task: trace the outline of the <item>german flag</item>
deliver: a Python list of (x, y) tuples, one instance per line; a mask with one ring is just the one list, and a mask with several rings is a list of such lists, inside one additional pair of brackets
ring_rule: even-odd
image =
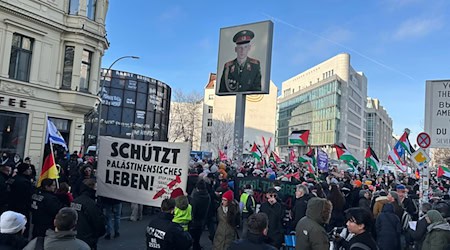
[(48, 178), (52, 179), (56, 179), (59, 178), (58, 170), (56, 166), (55, 159), (52, 148), (49, 141), (45, 146), (44, 153), (44, 161), (43, 163), (41, 172), (37, 183), (37, 187), (40, 187), (41, 183), (42, 180)]

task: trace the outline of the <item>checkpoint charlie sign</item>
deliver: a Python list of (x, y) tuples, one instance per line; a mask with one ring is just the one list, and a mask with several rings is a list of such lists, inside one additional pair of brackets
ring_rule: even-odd
[(450, 148), (450, 80), (431, 80), (426, 82), (425, 111), (425, 130), (431, 137), (431, 148)]
[(175, 143), (133, 140), (102, 136), (100, 139), (99, 156), (97, 174), (97, 191), (98, 195), (135, 203), (158, 207), (160, 207), (162, 200), (169, 197), (171, 192), (177, 188), (181, 188), (185, 193), (187, 184), (188, 166), (190, 148), (188, 143)]

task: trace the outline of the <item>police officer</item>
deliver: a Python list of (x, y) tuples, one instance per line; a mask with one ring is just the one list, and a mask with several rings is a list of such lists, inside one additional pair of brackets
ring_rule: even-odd
[(8, 201), (9, 195), (7, 182), (9, 178), (9, 176), (11, 172), (11, 168), (10, 166), (5, 164), (5, 165), (0, 163), (0, 213), (2, 213), (8, 210)]
[(24, 163), (20, 163), (17, 168), (17, 174), (9, 180), (9, 186), (11, 195), (9, 197), (9, 209), (18, 213), (25, 215), (27, 219), (27, 230), (25, 234), (26, 236), (28, 231), (29, 225), (29, 218), (31, 202), (31, 197), (33, 193), (34, 189), (30, 177), (32, 173), (32, 170), (29, 164)]
[(33, 238), (38, 237), (45, 237), (46, 229), (54, 229), (54, 219), (59, 210), (62, 208), (62, 205), (57, 197), (54, 193), (56, 188), (56, 183), (54, 179), (45, 178), (41, 182), (41, 186), (36, 193), (32, 195), (32, 202), (31, 206), (33, 227)]
[(251, 185), (247, 184), (244, 188), (244, 192), (241, 194), (240, 199), (240, 204), (242, 215), (242, 223), (243, 227), (242, 231), (243, 233), (242, 237), (246, 239), (248, 227), (248, 219), (256, 210), (256, 204), (255, 200), (253, 196), (253, 191)]
[(172, 199), (164, 199), (161, 204), (161, 212), (151, 218), (146, 230), (146, 238), (147, 250), (154, 249), (181, 250), (185, 250), (190, 249), (192, 243), (192, 239), (190, 235), (187, 231), (183, 231), (182, 227), (178, 224), (172, 222), (175, 205), (175, 201)]
[(228, 62), (224, 65), (223, 73), (221, 77), (219, 92), (234, 92), (257, 91), (261, 91), (261, 69), (259, 60), (248, 57), (248, 54), (251, 48), (250, 42), (254, 37), (254, 33), (249, 30), (243, 30), (236, 33), (232, 41), (236, 43), (235, 51), (237, 54), (237, 58)]

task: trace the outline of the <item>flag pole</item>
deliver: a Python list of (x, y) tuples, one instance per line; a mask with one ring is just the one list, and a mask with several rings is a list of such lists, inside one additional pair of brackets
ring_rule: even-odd
[[(59, 168), (57, 167), (55, 155), (54, 154), (53, 145), (49, 139), (50, 148), (51, 152), (51, 154), (54, 160), (55, 166), (58, 172), (58, 178), (59, 176)], [(55, 181), (56, 181), (56, 184), (58, 190), (59, 188), (59, 181), (57, 177)]]

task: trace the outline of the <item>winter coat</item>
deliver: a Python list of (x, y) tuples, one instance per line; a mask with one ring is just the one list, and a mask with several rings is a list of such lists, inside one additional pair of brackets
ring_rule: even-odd
[[(354, 236), (348, 242), (345, 240), (341, 240), (338, 244), (338, 246), (340, 246), (347, 250), (366, 250), (368, 246), (369, 250), (378, 250), (377, 244), (373, 238), (370, 232), (366, 231), (362, 233)], [(397, 248), (395, 249), (399, 249), (401, 248)]]
[(328, 200), (319, 198), (313, 198), (309, 200), (305, 217), (304, 217), (297, 223), (296, 228), (296, 250), (322, 250), (329, 249), (330, 245), (327, 234), (323, 226), (329, 219), (330, 215), (332, 209), (331, 204)]
[(21, 250), (27, 245), (28, 241), (22, 235), (18, 234), (4, 234), (0, 233), (0, 250)]
[(83, 184), (81, 189), (82, 193), (71, 203), (71, 207), (77, 211), (78, 215), (78, 220), (76, 229), (77, 231), (77, 238), (82, 240), (87, 243), (90, 247), (94, 248), (97, 244), (98, 238), (104, 235), (106, 231), (105, 227), (106, 221), (102, 211), (95, 201), (95, 190), (89, 188)]
[(20, 213), (24, 215), (28, 218), (30, 209), (31, 201), (31, 197), (33, 193), (34, 188), (31, 182), (30, 177), (22, 174), (18, 174), (9, 180), (10, 185), (10, 194), (14, 194), (9, 196), (9, 209), (16, 212)]
[(213, 243), (213, 250), (221, 250), (228, 249), (231, 243), (237, 238), (237, 234), (236, 225), (238, 225), (239, 220), (240, 216), (238, 205), (234, 201), (229, 204), (227, 213), (224, 212), (221, 205), (217, 210), (217, 214), (218, 224), (214, 238)]
[(269, 221), (268, 226), (268, 231), (267, 235), (271, 244), (276, 247), (280, 248), (283, 242), (284, 237), (283, 220), (285, 215), (285, 211), (284, 207), (281, 202), (277, 202), (272, 205), (268, 202), (261, 203), (260, 212), (265, 213), (268, 217)]
[(32, 195), (32, 202), (31, 206), (32, 216), (32, 221), (34, 225), (33, 230), (33, 238), (39, 236), (44, 237), (47, 229), (54, 229), (54, 218), (58, 212), (63, 206), (57, 197), (53, 192), (49, 192), (42, 189), (39, 189), (36, 193)]
[(447, 250), (450, 244), (450, 225), (446, 222), (436, 222), (438, 223), (433, 223), (427, 227), (427, 233), (425, 237), (424, 241), (422, 245), (422, 250)]
[(375, 228), (376, 226), (377, 243), (380, 249), (381, 250), (391, 250), (389, 249), (395, 250), (400, 249), (400, 242), (401, 226), (400, 221), (394, 212), (394, 208), (392, 204), (387, 204), (383, 206), (382, 212), (377, 217)]
[(9, 177), (5, 174), (2, 172), (0, 172), (0, 214), (8, 210), (7, 205), (8, 207), (8, 194), (9, 194), (6, 181), (7, 181)]
[(146, 230), (146, 240), (147, 250), (153, 249), (170, 250), (189, 250), (192, 244), (192, 239), (189, 233), (184, 231), (181, 226), (176, 223), (172, 222), (173, 217), (174, 216), (168, 213), (162, 212), (158, 214), (153, 216), (150, 220)]
[[(56, 232), (52, 230), (47, 230), (46, 235), (44, 241), (44, 250), (62, 250), (60, 249), (68, 250), (89, 250), (91, 249), (88, 244), (81, 240), (76, 238), (76, 231), (62, 231)], [(34, 250), (36, 247), (37, 240), (35, 237), (23, 250)]]
[(190, 202), (192, 206), (192, 219), (191, 223), (189, 227), (193, 229), (203, 228), (206, 222), (207, 216), (209, 212), (211, 201), (209, 193), (205, 190), (195, 190), (192, 194), (191, 202)]
[(408, 212), (412, 218), (413, 220), (417, 220), (419, 210), (418, 212), (418, 210), (416, 206), (411, 198), (408, 197), (403, 200), (402, 205), (404, 208), (406, 212)]
[(308, 202), (313, 196), (310, 194), (305, 194), (300, 198), (296, 199), (295, 202), (294, 206), (292, 210), (293, 216), (292, 214), (293, 219), (292, 223), (292, 227), (295, 228), (299, 220), (305, 216), (306, 214), (307, 206)]
[(381, 213), (382, 209), (385, 204), (389, 203), (387, 196), (381, 196), (377, 198), (376, 197), (375, 203), (373, 208), (373, 212), (374, 218), (378, 218), (376, 217)]
[(250, 232), (247, 233), (247, 238), (245, 239), (235, 240), (237, 241), (232, 242), (228, 250), (239, 250), (243, 249), (256, 250), (276, 250), (276, 248), (271, 245), (267, 244), (264, 243), (264, 236), (261, 234), (254, 234)]
[(425, 217), (425, 215), (418, 220), (416, 227), (416, 230), (408, 229), (409, 234), (412, 240), (414, 240), (415, 244), (416, 250), (420, 250), (422, 249), (422, 245), (425, 238), (427, 232), (427, 228), (429, 224), (426, 220)]
[(362, 189), (359, 193), (359, 207), (368, 209), (370, 212), (370, 200), (369, 200), (366, 198), (365, 198), (364, 194), (369, 191), (363, 190)]

